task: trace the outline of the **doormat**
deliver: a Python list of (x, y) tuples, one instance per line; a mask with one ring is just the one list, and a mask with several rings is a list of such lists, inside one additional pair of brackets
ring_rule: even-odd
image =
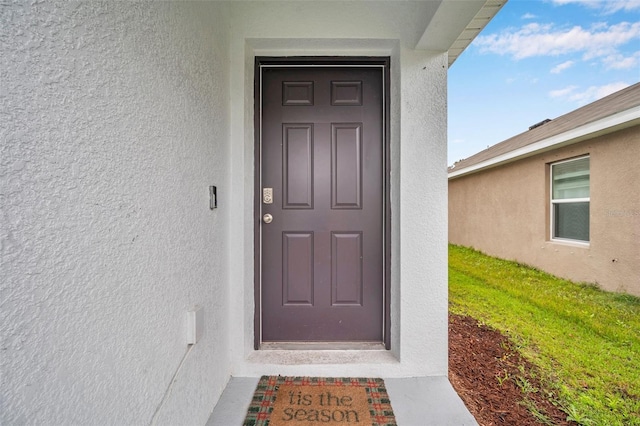
[(244, 422), (244, 426), (309, 426), (328, 425), (397, 426), (383, 379), (376, 378), (318, 378), (302, 377), (262, 376), (258, 384)]

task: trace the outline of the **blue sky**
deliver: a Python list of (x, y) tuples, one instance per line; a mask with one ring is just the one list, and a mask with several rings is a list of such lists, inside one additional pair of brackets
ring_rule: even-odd
[(449, 97), (448, 164), (470, 156), (488, 147), (528, 130), (529, 126), (548, 118), (552, 119), (640, 81), (640, 0), (510, 0), (450, 68), (448, 89)]

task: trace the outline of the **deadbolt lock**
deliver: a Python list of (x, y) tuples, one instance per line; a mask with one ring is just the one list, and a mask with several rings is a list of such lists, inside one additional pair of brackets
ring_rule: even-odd
[(273, 202), (273, 188), (263, 188), (263, 203), (266, 204), (272, 204)]

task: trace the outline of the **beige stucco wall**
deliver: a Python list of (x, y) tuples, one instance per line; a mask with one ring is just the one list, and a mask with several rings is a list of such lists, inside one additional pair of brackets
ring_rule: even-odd
[[(597, 284), (604, 290), (640, 295), (640, 190), (640, 125), (624, 130), (537, 155), (502, 166), (449, 180), (449, 242), (456, 244), (473, 247), (488, 254), (525, 263), (565, 278)], [(548, 163), (586, 154), (590, 154), (591, 188), (590, 223), (591, 240), (588, 246), (550, 241)]]

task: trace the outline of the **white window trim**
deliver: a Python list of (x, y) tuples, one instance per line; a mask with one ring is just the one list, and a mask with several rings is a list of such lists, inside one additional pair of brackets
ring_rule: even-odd
[[(555, 222), (554, 207), (555, 204), (569, 203), (588, 202), (590, 203), (590, 197), (563, 199), (553, 200), (553, 167), (557, 165), (579, 160), (586, 158), (590, 158), (590, 155), (584, 155), (582, 156), (573, 158), (552, 163), (549, 164), (549, 191), (550, 189), (549, 198), (550, 202), (549, 207), (549, 215), (550, 222), (549, 237), (551, 242), (588, 247), (590, 246), (590, 241), (578, 240), (566, 238), (562, 238), (554, 237)], [(589, 177), (590, 175), (590, 166), (589, 168)]]

